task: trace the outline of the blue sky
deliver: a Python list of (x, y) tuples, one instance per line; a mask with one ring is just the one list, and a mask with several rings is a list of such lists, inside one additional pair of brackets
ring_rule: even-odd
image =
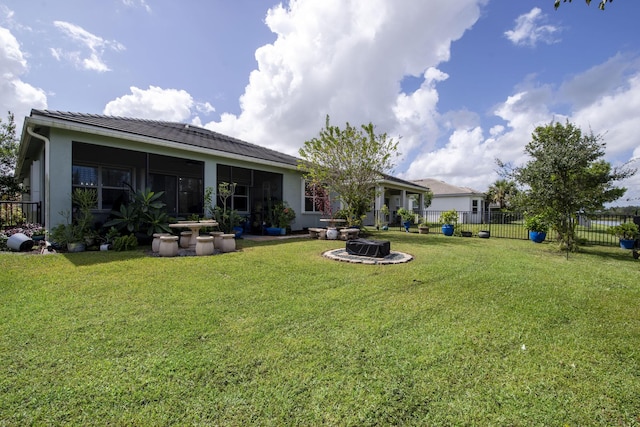
[[(261, 0), (185, 0), (181, 1), (135, 0), (0, 0), (0, 110), (15, 112), (18, 123), (34, 108), (168, 120), (194, 124), (294, 155), (304, 142), (318, 134), (328, 113), (336, 125), (374, 123), (378, 131), (400, 140), (400, 154), (394, 174), (405, 179), (435, 178), (483, 191), (497, 179), (495, 158), (516, 164), (526, 161), (523, 150), (536, 126), (566, 119), (603, 137), (607, 145), (606, 159), (617, 166), (640, 156), (640, 49), (640, 1), (614, 1), (600, 11), (595, 0), (590, 6), (579, 0), (553, 8), (553, 0), (457, 0), (453, 2), (429, 0), (301, 0), (278, 3)], [(620, 204), (640, 204), (640, 176), (623, 183), (630, 190)]]

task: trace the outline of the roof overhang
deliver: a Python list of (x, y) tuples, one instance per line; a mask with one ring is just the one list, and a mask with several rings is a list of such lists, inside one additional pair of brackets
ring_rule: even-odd
[[(28, 148), (29, 142), (24, 142), (32, 138), (27, 131), (27, 127), (45, 127), (65, 130), (82, 133), (86, 133), (111, 138), (133, 141), (160, 147), (169, 148), (182, 151), (213, 156), (232, 160), (247, 161), (258, 164), (292, 170), (298, 170), (297, 165), (286, 163), (267, 160), (249, 156), (236, 154), (210, 148), (201, 147), (137, 134), (133, 133), (109, 129), (55, 118), (39, 116), (33, 116), (25, 118), (21, 139), (19, 152), (19, 156), (25, 153)], [(18, 161), (18, 165), (21, 169), (24, 158), (19, 157)]]

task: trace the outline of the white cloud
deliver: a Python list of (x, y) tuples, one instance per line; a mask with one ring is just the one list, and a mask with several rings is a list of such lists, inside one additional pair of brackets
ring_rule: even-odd
[(1, 116), (4, 121), (6, 111), (10, 111), (15, 115), (18, 135), (21, 131), (23, 119), (29, 113), (31, 108), (46, 108), (47, 104), (47, 99), (43, 90), (36, 88), (22, 80), (22, 76), (28, 72), (28, 65), (18, 42), (8, 29), (0, 27), (0, 111), (3, 115)]
[(64, 21), (54, 21), (54, 25), (75, 43), (82, 50), (65, 50), (61, 48), (51, 48), (50, 50), (52, 55), (55, 59), (59, 60), (64, 58), (74, 64), (78, 68), (92, 71), (103, 72), (110, 71), (110, 69), (104, 61), (103, 56), (106, 50), (118, 52), (125, 50), (125, 46), (116, 41), (108, 41), (87, 31), (81, 27)]
[(143, 8), (149, 13), (151, 13), (152, 9), (151, 8), (145, 0), (122, 0), (122, 2), (125, 6), (130, 7), (137, 7), (139, 6)]
[(585, 130), (591, 129), (595, 134), (601, 134), (607, 146), (607, 153), (613, 161), (623, 162), (634, 156), (636, 152), (640, 151), (640, 138), (638, 134), (638, 111), (640, 111), (640, 71), (638, 73), (628, 78), (624, 85), (620, 86), (609, 94), (601, 97), (591, 104), (575, 112), (570, 120)]
[(539, 24), (545, 20), (546, 16), (542, 14), (541, 9), (536, 7), (529, 12), (518, 17), (515, 21), (516, 25), (514, 29), (505, 32), (504, 35), (514, 44), (520, 46), (527, 46), (534, 47), (539, 43), (551, 44), (558, 41), (557, 35), (560, 31), (560, 28), (552, 25), (545, 25)]
[(402, 135), (402, 149), (408, 152), (425, 143), (429, 146), (434, 145), (438, 135), (438, 116), (437, 111), (438, 93), (435, 87), (436, 83), (447, 79), (449, 75), (431, 67), (424, 74), (424, 81), (420, 88), (411, 94), (401, 93), (397, 95), (396, 102), (392, 109), (395, 116), (396, 126), (394, 134)]
[[(606, 145), (605, 159), (617, 167), (635, 158), (640, 158), (640, 140), (637, 129), (637, 113), (640, 109), (640, 70), (635, 73), (625, 77), (613, 77), (616, 85), (589, 103), (585, 101), (583, 106), (568, 115), (555, 111), (557, 95), (551, 86), (535, 84), (528, 75), (525, 82), (517, 87), (515, 92), (494, 108), (494, 115), (506, 123), (492, 126), (485, 137), (483, 128), (469, 126), (472, 121), (458, 120), (449, 121), (452, 131), (444, 146), (433, 150), (424, 150), (415, 157), (402, 176), (407, 179), (416, 179), (428, 177), (439, 178), (451, 183), (484, 190), (497, 178), (495, 158), (517, 165), (524, 164), (527, 160), (524, 149), (536, 127), (555, 121), (562, 122), (568, 120), (578, 126), (585, 132), (591, 131), (602, 136)], [(640, 175), (620, 183), (629, 188), (627, 195), (619, 204), (640, 203)], [(561, 87), (563, 91), (573, 81), (591, 82), (594, 70), (605, 69), (611, 65), (611, 60), (573, 77)], [(626, 64), (628, 69), (637, 61), (631, 57)], [(631, 166), (640, 167), (640, 162), (636, 160)], [(449, 117), (454, 113), (446, 113), (440, 119)]]
[(610, 93), (626, 83), (627, 78), (640, 70), (640, 61), (628, 55), (617, 54), (603, 63), (594, 66), (588, 70), (572, 77), (563, 83), (560, 88), (559, 92), (563, 99), (571, 103), (575, 109), (581, 109), (595, 102), (600, 98), (608, 93)]
[[(206, 124), (209, 128), (295, 155), (305, 141), (317, 135), (328, 113), (335, 125), (374, 123), (379, 131), (402, 136), (400, 151), (407, 154), (424, 138), (434, 141), (437, 134), (435, 105), (438, 99), (435, 84), (445, 76), (436, 69), (438, 64), (449, 59), (451, 42), (457, 39), (478, 20), (483, 0), (459, 0), (455, 2), (420, 2), (405, 0), (391, 2), (379, 0), (355, 0), (346, 3), (338, 0), (292, 0), (288, 8), (280, 5), (269, 10), (265, 22), (277, 38), (274, 43), (263, 46), (256, 51), (257, 69), (253, 71), (241, 100), (241, 115), (222, 114), (220, 121)], [(420, 76), (426, 73), (427, 81), (413, 94), (401, 94), (400, 81), (407, 75)]]
[(163, 89), (159, 87), (151, 86), (146, 90), (140, 89), (136, 87), (130, 87), (131, 94), (120, 97), (108, 103), (104, 110), (104, 114), (108, 115), (141, 118), (163, 121), (172, 121), (181, 122), (188, 121), (196, 104), (190, 94), (183, 90), (169, 89)]

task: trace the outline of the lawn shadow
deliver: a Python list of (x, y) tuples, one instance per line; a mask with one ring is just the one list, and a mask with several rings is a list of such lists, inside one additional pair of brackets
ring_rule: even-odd
[(125, 259), (134, 259), (148, 257), (147, 253), (151, 248), (142, 247), (134, 250), (118, 252), (114, 251), (88, 251), (72, 253), (64, 252), (60, 252), (54, 255), (46, 255), (49, 256), (61, 256), (66, 258), (71, 263), (77, 267), (104, 264), (112, 262), (121, 261)]

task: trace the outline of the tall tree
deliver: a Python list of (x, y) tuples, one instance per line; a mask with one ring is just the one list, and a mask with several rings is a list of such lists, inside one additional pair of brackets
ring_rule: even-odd
[(557, 233), (562, 247), (572, 250), (577, 249), (575, 230), (577, 223), (577, 217), (580, 212), (592, 212), (603, 208), (603, 204), (619, 199), (627, 189), (613, 185), (617, 181), (632, 176), (636, 171), (625, 166), (614, 168), (601, 158), (605, 155), (605, 144), (600, 136), (592, 133), (584, 134), (579, 128), (568, 122), (565, 125), (553, 122), (548, 125), (537, 127), (532, 135), (532, 140), (526, 145), (525, 152), (532, 158), (526, 165), (512, 169), (512, 177), (526, 188), (524, 198), (528, 213), (544, 215)]
[(8, 112), (7, 122), (3, 122), (0, 118), (0, 200), (17, 200), (20, 196), (20, 188), (18, 183), (14, 176), (18, 153), (18, 142), (16, 138), (16, 127), (13, 114)]
[[(614, 0), (601, 0), (598, 7), (600, 10), (604, 10), (605, 9), (605, 5), (607, 1), (610, 3)], [(560, 5), (561, 1), (559, 0), (555, 0), (554, 6), (557, 10)], [(586, 0), (587, 5), (591, 4), (591, 0)], [(571, 2), (573, 0), (563, 0), (563, 2), (567, 2), (567, 1)]]
[(515, 182), (505, 179), (499, 179), (492, 184), (489, 188), (487, 193), (487, 197), (488, 201), (494, 203), (498, 205), (499, 209), (503, 209), (509, 207), (509, 203), (512, 198), (517, 194), (518, 190)]
[(313, 185), (321, 185), (336, 196), (345, 206), (348, 213), (349, 224), (359, 224), (362, 218), (370, 209), (375, 197), (375, 185), (383, 176), (393, 168), (397, 151), (398, 143), (387, 137), (386, 133), (376, 134), (373, 124), (363, 125), (359, 128), (351, 126), (347, 121), (344, 129), (330, 125), (330, 119), (327, 114), (325, 127), (320, 131), (319, 136), (305, 142), (299, 152), (301, 159), (298, 166), (305, 172), (305, 178)]

